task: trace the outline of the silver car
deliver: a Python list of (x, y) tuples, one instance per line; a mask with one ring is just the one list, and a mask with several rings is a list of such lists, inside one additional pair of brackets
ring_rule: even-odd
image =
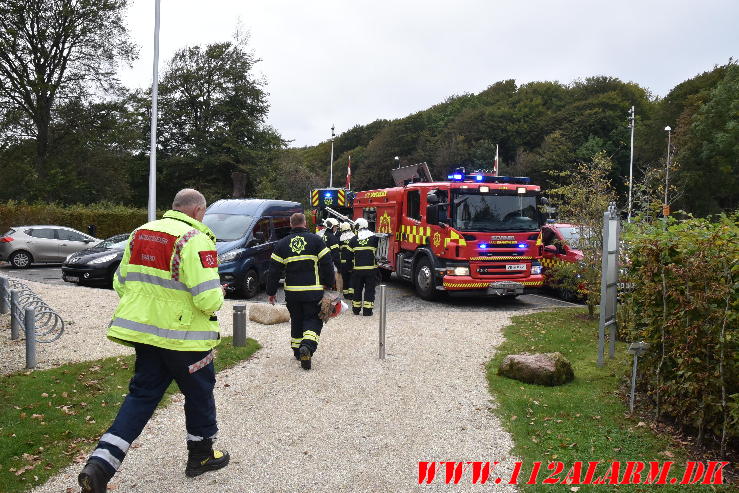
[(62, 263), (69, 255), (84, 249), (89, 248), (101, 240), (67, 227), (44, 225), (36, 225), (32, 226), (14, 226), (6, 233), (0, 236), (0, 260), (7, 260), (14, 268), (27, 268), (33, 263)]

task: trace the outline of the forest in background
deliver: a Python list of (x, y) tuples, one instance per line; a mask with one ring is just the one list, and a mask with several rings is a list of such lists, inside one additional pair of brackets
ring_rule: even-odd
[[(622, 208), (625, 204), (630, 149), (629, 108), (635, 106), (635, 207), (643, 211), (663, 201), (668, 125), (672, 128), (669, 201), (673, 210), (682, 209), (698, 215), (735, 210), (738, 204), (737, 162), (739, 158), (739, 66), (732, 60), (676, 85), (664, 98), (657, 97), (638, 84), (600, 75), (566, 83), (544, 81), (518, 84), (513, 80), (497, 81), (478, 94), (455, 95), (430, 108), (402, 118), (357, 125), (337, 135), (334, 142), (334, 185), (343, 185), (351, 155), (353, 190), (392, 186), (390, 171), (398, 155), (401, 165), (428, 162), (434, 177), (441, 177), (460, 165), (470, 170), (492, 168), (496, 143), (500, 150), (500, 174), (530, 177), (546, 190), (564, 185), (562, 175), (604, 150), (614, 164), (611, 178)], [(126, 0), (81, 0), (56, 11), (44, 7), (44, 3), (6, 0), (0, 7), (0, 199), (65, 204), (106, 202), (145, 207), (148, 193), (150, 91), (123, 87), (115, 78), (116, 68), (137, 56), (122, 22)], [(269, 109), (266, 81), (254, 75), (259, 58), (248, 45), (248, 35), (237, 33), (232, 39), (203, 46), (184, 47), (162, 66), (159, 90), (157, 173), (159, 207), (165, 208), (176, 190), (188, 185), (201, 189), (210, 200), (232, 196), (232, 172), (246, 175), (246, 196), (306, 201), (309, 188), (328, 185), (330, 141), (295, 149), (266, 121)]]

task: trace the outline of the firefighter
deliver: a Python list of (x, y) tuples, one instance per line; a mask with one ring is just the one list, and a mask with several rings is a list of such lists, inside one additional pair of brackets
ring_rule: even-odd
[(343, 295), (346, 300), (351, 300), (353, 295), (354, 290), (351, 279), (352, 275), (352, 260), (350, 242), (355, 236), (351, 228), (351, 224), (348, 222), (343, 222), (340, 226), (340, 234), (339, 239), (341, 263), (340, 271), (343, 281)]
[(271, 304), (275, 303), (278, 284), (284, 273), (284, 284), (285, 298), (291, 321), (291, 345), (295, 358), (299, 360), (303, 369), (311, 370), (311, 359), (317, 348), (323, 323), (319, 317), (320, 303), (325, 289), (333, 288), (335, 282), (334, 271), (330, 251), (321, 238), (307, 230), (305, 216), (301, 213), (295, 213), (290, 217), (291, 233), (278, 242), (271, 257), (266, 290)]
[[(121, 465), (132, 442), (139, 436), (173, 379), (185, 397), (185, 409), (188, 457), (185, 474), (190, 477), (227, 466), (230, 454), (211, 448), (218, 430), (214, 394), (215, 374), (212, 349), (220, 343), (219, 327), (215, 314), (222, 306), (224, 299), (219, 277), (214, 234), (202, 221), (206, 208), (205, 198), (197, 190), (185, 189), (177, 193), (170, 210), (160, 219), (141, 226), (132, 233), (119, 267), (114, 276), (114, 288), (121, 299), (113, 315), (107, 334), (112, 341), (134, 347), (136, 356), (135, 371), (129, 385), (129, 390), (113, 423), (102, 437), (77, 478), (83, 493), (105, 493), (109, 481)], [(144, 489), (157, 490), (150, 485)]]
[(358, 316), (361, 310), (363, 316), (371, 316), (374, 308), (375, 289), (377, 282), (377, 273), (376, 252), (380, 239), (368, 230), (368, 222), (363, 218), (359, 218), (355, 223), (358, 230), (357, 235), (350, 240), (350, 251), (352, 262), (352, 282), (353, 288), (352, 303), (353, 313)]
[(337, 231), (339, 227), (339, 221), (333, 218), (329, 218), (325, 221), (326, 227), (325, 233), (323, 236), (324, 241), (331, 252), (333, 262), (338, 272), (341, 266), (340, 251), (340, 246)]

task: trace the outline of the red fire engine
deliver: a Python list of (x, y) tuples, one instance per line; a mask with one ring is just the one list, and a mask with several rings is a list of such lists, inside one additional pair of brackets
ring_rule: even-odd
[(530, 179), (494, 176), (486, 172), (467, 173), (459, 168), (444, 181), (432, 182), (426, 164), (392, 170), (397, 187), (357, 192), (353, 204), (353, 218), (365, 217), (370, 224), (370, 229), (388, 235), (378, 255), (380, 270), (385, 278), (393, 271), (402, 279), (411, 281), (421, 298), (432, 299), (443, 292), (458, 293), (464, 292), (502, 296), (516, 296), (531, 288), (543, 286), (541, 260), (541, 228), (543, 221), (539, 208), (540, 187), (530, 184)]

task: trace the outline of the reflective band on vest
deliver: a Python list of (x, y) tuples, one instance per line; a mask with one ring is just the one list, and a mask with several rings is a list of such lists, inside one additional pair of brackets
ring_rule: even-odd
[(220, 280), (217, 279), (206, 281), (197, 285), (192, 288), (188, 288), (185, 284), (179, 281), (167, 279), (164, 279), (154, 275), (135, 272), (130, 272), (125, 279), (125, 280), (145, 283), (180, 291), (190, 292), (194, 296), (195, 296), (210, 289), (219, 288), (221, 287)]
[(111, 326), (115, 326), (130, 330), (153, 335), (166, 339), (179, 340), (219, 340), (219, 332), (215, 331), (192, 331), (165, 329), (154, 326), (120, 318), (116, 318), (111, 322)]
[(206, 366), (213, 361), (214, 356), (212, 350), (209, 354), (199, 361), (188, 366), (188, 370), (190, 374), (194, 373), (199, 370)]
[(180, 237), (175, 244), (174, 251), (171, 261), (171, 269), (172, 280), (179, 281), (180, 272), (181, 252), (185, 245), (189, 240), (200, 232), (198, 229), (192, 229)]

